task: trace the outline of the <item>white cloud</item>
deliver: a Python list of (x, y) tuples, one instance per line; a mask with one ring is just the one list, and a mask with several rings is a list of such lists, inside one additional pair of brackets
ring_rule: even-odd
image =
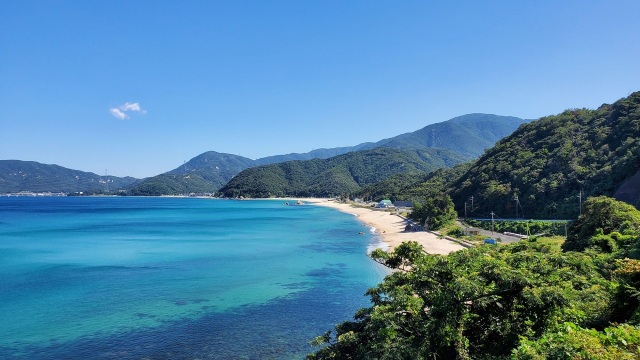
[(124, 112), (117, 108), (110, 108), (109, 110), (112, 115), (117, 118), (121, 120), (123, 120), (129, 118)]
[(138, 112), (142, 114), (147, 114), (147, 111), (142, 109), (139, 103), (131, 103), (127, 102), (122, 105), (115, 107), (109, 109), (111, 115), (121, 120), (130, 119), (126, 112)]
[(126, 103), (120, 106), (119, 108), (124, 111), (141, 111), (141, 108), (139, 103), (130, 103), (126, 102)]

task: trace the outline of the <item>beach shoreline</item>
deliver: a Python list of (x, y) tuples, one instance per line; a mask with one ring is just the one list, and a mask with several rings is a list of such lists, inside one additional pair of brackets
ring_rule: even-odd
[(446, 239), (440, 238), (436, 235), (432, 233), (424, 231), (413, 232), (404, 230), (407, 224), (407, 220), (400, 216), (383, 210), (378, 210), (371, 208), (353, 206), (348, 203), (337, 202), (332, 199), (310, 198), (291, 199), (281, 199), (295, 202), (299, 200), (307, 204), (332, 208), (342, 212), (354, 215), (361, 222), (374, 228), (374, 232), (387, 247), (386, 251), (391, 251), (402, 243), (409, 241), (415, 241), (422, 245), (425, 251), (430, 254), (448, 254), (452, 252), (464, 249), (464, 247), (457, 243)]

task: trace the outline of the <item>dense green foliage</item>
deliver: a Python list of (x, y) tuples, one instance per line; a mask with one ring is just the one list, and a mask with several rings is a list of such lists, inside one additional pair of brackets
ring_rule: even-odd
[(596, 247), (603, 252), (616, 253), (620, 256), (625, 257), (640, 258), (640, 213), (631, 205), (605, 197), (589, 198), (584, 205), (583, 213), (570, 229), (564, 249), (582, 251), (589, 247)]
[(444, 150), (436, 149), (402, 150), (383, 148), (378, 148), (371, 150), (354, 152), (327, 159), (317, 159), (305, 161), (294, 161), (251, 168), (243, 171), (219, 191), (225, 196), (232, 197), (242, 196), (255, 197), (284, 196), (288, 195), (299, 196), (315, 196), (320, 197), (340, 195), (357, 191), (364, 185), (380, 181), (396, 174), (405, 173), (424, 173), (442, 167), (454, 165), (465, 160), (454, 153)]
[(30, 161), (6, 160), (0, 160), (0, 193), (11, 193), (24, 191), (39, 192), (62, 192), (67, 193), (76, 192), (99, 191), (114, 191), (125, 188), (139, 180), (131, 177), (100, 176), (93, 173), (74, 170), (56, 165), (51, 165)]
[[(640, 352), (640, 260), (620, 258), (640, 249), (640, 243), (631, 244), (624, 253), (593, 247), (583, 252), (563, 251), (551, 245), (535, 241), (523, 241), (505, 246), (481, 246), (456, 252), (446, 256), (424, 254), (419, 244), (412, 242), (402, 244), (390, 254), (378, 249), (371, 255), (375, 260), (397, 271), (386, 277), (384, 282), (368, 291), (373, 306), (358, 311), (353, 320), (336, 325), (335, 334), (330, 331), (314, 340), (313, 344), (325, 346), (308, 357), (311, 359), (620, 359), (639, 359)], [(610, 212), (601, 219), (592, 220), (597, 224), (617, 222), (618, 214)], [(589, 220), (583, 214), (583, 224), (576, 224), (571, 233), (583, 234)], [(623, 209), (635, 218), (640, 212), (631, 207)], [(609, 199), (610, 204), (617, 210), (620, 203)], [(636, 228), (630, 232), (639, 237), (640, 229)]]
[(454, 205), (450, 197), (442, 194), (430, 197), (425, 200), (424, 203), (414, 203), (414, 208), (410, 215), (411, 218), (420, 224), (424, 224), (428, 230), (438, 230), (445, 226), (452, 224), (457, 219), (457, 214), (454, 209)]
[(129, 190), (126, 194), (134, 196), (149, 196), (172, 195), (188, 195), (192, 193), (201, 194), (207, 193), (211, 194), (215, 192), (215, 188), (210, 182), (195, 174), (184, 175), (180, 174), (163, 174), (151, 178), (147, 178)]
[(467, 163), (457, 165), (452, 168), (442, 168), (431, 172), (427, 174), (400, 174), (392, 176), (383, 181), (365, 186), (360, 190), (354, 193), (353, 196), (378, 201), (383, 199), (415, 201), (420, 202), (447, 191), (448, 187), (453, 181), (461, 176), (471, 167), (471, 163)]
[(540, 234), (565, 236), (567, 231), (568, 221), (553, 221), (531, 220), (497, 221), (492, 222), (491, 220), (479, 220), (469, 219), (464, 221), (469, 225), (483, 229), (491, 229), (493, 225), (493, 230), (500, 233), (509, 232), (526, 235), (533, 235)]
[[(546, 117), (522, 126), (511, 135), (502, 140), (477, 160), (470, 170), (448, 187), (459, 214), (464, 211), (464, 204), (474, 195), (476, 208), (472, 216), (485, 217), (492, 211), (503, 217), (513, 217), (517, 211), (514, 196), (520, 197), (520, 215), (533, 218), (545, 218), (566, 219), (577, 218), (579, 211), (579, 195), (582, 190), (582, 199), (591, 196), (603, 195), (612, 196), (624, 181), (634, 175), (640, 168), (640, 91), (609, 105), (603, 105), (596, 110), (577, 109), (566, 111), (559, 115)], [(638, 193), (640, 189), (636, 188), (632, 192)]]
[(559, 115), (546, 117), (521, 126), (511, 135), (504, 138), (477, 160), (453, 170), (444, 170), (429, 177), (408, 179), (405, 185), (393, 182), (401, 179), (390, 179), (385, 183), (373, 184), (356, 193), (358, 197), (384, 197), (403, 200), (415, 200), (443, 192), (450, 194), (459, 214), (464, 214), (466, 202), (468, 217), (488, 217), (492, 211), (502, 218), (516, 217), (558, 219), (576, 219), (580, 212), (580, 202), (591, 196), (605, 195), (612, 196), (636, 206), (640, 206), (640, 91), (609, 105), (605, 104), (596, 110), (579, 109), (566, 111)]
[[(596, 110), (572, 110), (521, 126), (514, 134), (504, 139), (461, 173), (451, 176), (455, 170), (441, 170), (439, 174), (411, 178), (405, 187), (391, 181), (363, 188), (371, 194), (412, 198), (419, 197), (443, 198), (441, 194), (451, 194), (459, 213), (463, 212), (466, 201), (471, 215), (487, 216), (492, 210), (504, 217), (515, 215), (516, 205), (527, 217), (576, 218), (582, 208), (582, 215), (569, 227), (569, 236), (562, 249), (534, 240), (503, 246), (482, 246), (443, 256), (425, 254), (417, 243), (405, 243), (389, 254), (379, 250), (371, 254), (376, 260), (397, 271), (388, 276), (383, 283), (367, 292), (373, 305), (357, 312), (353, 320), (337, 325), (334, 336), (330, 331), (313, 341), (325, 346), (309, 358), (317, 359), (592, 359), (640, 359), (640, 213), (636, 208), (610, 198), (595, 195), (614, 195), (624, 183), (627, 199), (638, 199), (639, 186), (632, 181), (640, 168), (640, 92)], [(516, 227), (532, 226), (531, 222), (513, 222)], [(422, 207), (416, 217), (425, 218)], [(539, 225), (551, 228), (551, 221)], [(468, 201), (472, 195), (475, 201), (472, 206)], [(578, 196), (585, 201), (581, 209)]]
[(424, 181), (432, 173), (405, 173), (397, 174), (379, 182), (363, 186), (361, 189), (351, 194), (355, 198), (360, 198), (377, 202), (386, 199), (393, 201), (404, 200), (412, 200), (404, 194), (402, 190), (409, 186), (418, 184)]

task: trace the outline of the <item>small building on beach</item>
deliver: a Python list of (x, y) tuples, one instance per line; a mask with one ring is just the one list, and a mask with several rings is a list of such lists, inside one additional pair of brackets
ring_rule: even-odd
[(394, 208), (394, 207), (393, 203), (389, 200), (382, 200), (374, 207), (379, 208)]

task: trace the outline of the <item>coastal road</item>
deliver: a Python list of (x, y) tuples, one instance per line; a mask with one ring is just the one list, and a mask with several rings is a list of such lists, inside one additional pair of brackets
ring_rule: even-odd
[[(480, 233), (482, 236), (497, 239), (499, 238), (503, 244), (507, 244), (517, 242), (522, 240), (521, 238), (513, 236), (506, 235), (498, 232), (493, 232), (489, 230), (486, 230), (474, 227), (474, 229), (478, 229)], [(456, 221), (456, 224), (464, 228), (470, 226), (462, 224), (460, 221)]]

